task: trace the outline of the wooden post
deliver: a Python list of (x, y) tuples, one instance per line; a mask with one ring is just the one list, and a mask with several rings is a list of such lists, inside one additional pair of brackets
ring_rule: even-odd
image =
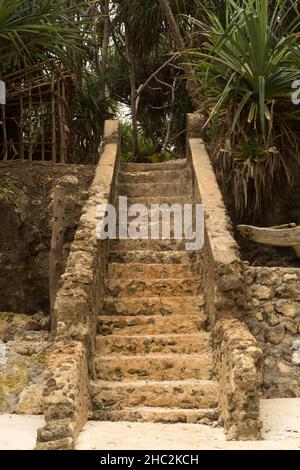
[(54, 190), (53, 209), (53, 216), (52, 235), (49, 262), (49, 294), (50, 302), (51, 324), (51, 331), (55, 331), (57, 327), (57, 320), (54, 308), (56, 298), (59, 286), (59, 282), (62, 271), (63, 253), (64, 231), (64, 224), (65, 214), (64, 205), (65, 193), (64, 189), (60, 187), (56, 187)]
[(2, 125), (3, 135), (4, 153), (4, 161), (7, 161), (8, 159), (8, 148), (7, 137), (6, 118), (5, 105), (3, 104), (1, 105), (2, 115)]

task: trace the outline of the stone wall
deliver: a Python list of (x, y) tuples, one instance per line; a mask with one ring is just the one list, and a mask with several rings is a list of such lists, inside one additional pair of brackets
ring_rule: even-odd
[(197, 128), (201, 133), (201, 120), (200, 116), (188, 115), (188, 152), (187, 157), (193, 173), (194, 201), (204, 204), (205, 214), (205, 243), (204, 248), (198, 256), (198, 264), (204, 290), (208, 325), (211, 330), (214, 348), (215, 372), (221, 386), (219, 399), (220, 417), (224, 425), (228, 439), (252, 440), (260, 438), (261, 421), (260, 416), (260, 392), (261, 380), (262, 352), (253, 336), (250, 332), (244, 320), (246, 308), (246, 292), (242, 276), (243, 266), (240, 260), (237, 245), (231, 233), (230, 222), (225, 209), (221, 193), (207, 153), (203, 141), (197, 137)]
[(245, 266), (245, 280), (247, 287), (247, 296), (248, 310), (245, 318), (248, 325), (253, 334), (257, 339), (264, 353), (263, 382), (263, 393), (266, 398), (277, 398), (300, 397), (300, 353), (296, 351), (300, 346), (300, 269), (292, 268), (279, 268), (251, 267)]
[(37, 449), (72, 449), (77, 436), (88, 417), (89, 411), (89, 377), (93, 378), (93, 355), (97, 324), (97, 316), (101, 310), (104, 297), (104, 279), (109, 249), (108, 241), (98, 241), (96, 230), (98, 221), (95, 207), (99, 204), (106, 204), (113, 201), (115, 190), (114, 186), (119, 168), (120, 134), (118, 121), (107, 121), (105, 125), (105, 145), (104, 152), (100, 160), (93, 183), (90, 190), (90, 196), (84, 208), (74, 240), (72, 244), (65, 272), (62, 277), (62, 285), (58, 293), (55, 305), (55, 312), (58, 324), (56, 338), (49, 362), (49, 366), (45, 374), (44, 387), (45, 418), (46, 426), (39, 430)]
[(88, 190), (94, 177), (95, 167), (89, 166), (61, 165), (54, 165), (44, 162), (13, 161), (0, 163), (0, 211), (1, 215), (0, 232), (0, 312), (10, 312), (32, 314), (39, 312), (49, 313), (49, 283), (48, 279), (49, 265), (49, 254), (52, 229), (51, 224), (53, 208), (52, 209), (53, 190), (55, 186), (59, 185), (65, 188), (65, 208), (64, 267), (79, 220), (82, 208), (88, 198)]
[(43, 413), (43, 374), (48, 362), (48, 353), (52, 344), (52, 339), (49, 332), (50, 320), (49, 316), (41, 314), (30, 315), (14, 314), (0, 314), (0, 413), (38, 415)]

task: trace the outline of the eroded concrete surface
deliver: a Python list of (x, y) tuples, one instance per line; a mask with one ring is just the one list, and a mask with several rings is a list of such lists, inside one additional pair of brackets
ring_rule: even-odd
[[(204, 450), (213, 449), (217, 450), (244, 449), (258, 450), (269, 449), (286, 450), (293, 449), (300, 450), (300, 398), (288, 399), (262, 400), (262, 413), (264, 421), (264, 441), (258, 442), (226, 442), (222, 428), (213, 428), (209, 426), (190, 424), (170, 424), (133, 423), (91, 422), (87, 423), (77, 442), (77, 450), (157, 450), (161, 449), (170, 450), (184, 449), (193, 450)], [(0, 415), (0, 450), (30, 450), (35, 446), (36, 430), (43, 425), (43, 417), (35, 416)]]

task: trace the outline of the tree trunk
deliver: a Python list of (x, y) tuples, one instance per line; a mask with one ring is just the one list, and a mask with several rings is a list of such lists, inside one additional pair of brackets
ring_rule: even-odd
[(131, 88), (131, 103), (132, 125), (132, 144), (133, 148), (132, 151), (132, 157), (133, 161), (137, 161), (139, 156), (138, 139), (138, 130), (137, 107), (137, 98), (136, 77), (134, 59), (131, 52), (130, 47), (127, 36), (126, 34), (126, 45), (129, 68)]
[(195, 107), (199, 108), (199, 100), (197, 96), (197, 89), (198, 89), (193, 68), (189, 62), (189, 57), (186, 51), (186, 47), (177, 24), (170, 5), (169, 0), (159, 0), (161, 8), (164, 13), (167, 23), (169, 27), (178, 52), (180, 52), (183, 60), (182, 66), (184, 67), (187, 77), (188, 83), (187, 87), (194, 105)]
[(136, 86), (135, 69), (134, 64), (130, 64), (130, 70), (131, 92), (131, 101), (132, 123), (132, 141), (133, 147), (132, 154), (133, 160), (137, 159), (139, 155), (138, 142), (138, 132), (137, 109), (137, 93)]
[(99, 66), (99, 70), (102, 77), (104, 77), (104, 85), (100, 92), (100, 99), (104, 100), (106, 96), (106, 82), (105, 77), (107, 68), (108, 54), (110, 35), (110, 0), (103, 0), (101, 6), (102, 13), (104, 16), (104, 27), (103, 38), (101, 48), (101, 60)]

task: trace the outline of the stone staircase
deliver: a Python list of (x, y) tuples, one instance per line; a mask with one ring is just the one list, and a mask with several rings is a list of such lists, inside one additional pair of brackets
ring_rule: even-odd
[[(193, 253), (185, 251), (185, 241), (173, 240), (117, 240), (111, 242), (110, 262), (107, 273), (106, 294), (103, 310), (99, 317), (95, 362), (96, 378), (91, 385), (93, 419), (115, 421), (183, 422), (194, 423), (218, 419), (218, 385), (212, 378), (212, 353), (209, 334), (205, 329), (204, 300), (193, 267)], [(123, 164), (119, 178), (119, 195), (128, 196), (130, 203), (145, 203), (148, 207), (152, 203), (191, 203), (191, 180), (185, 159), (181, 161), (158, 164)]]

